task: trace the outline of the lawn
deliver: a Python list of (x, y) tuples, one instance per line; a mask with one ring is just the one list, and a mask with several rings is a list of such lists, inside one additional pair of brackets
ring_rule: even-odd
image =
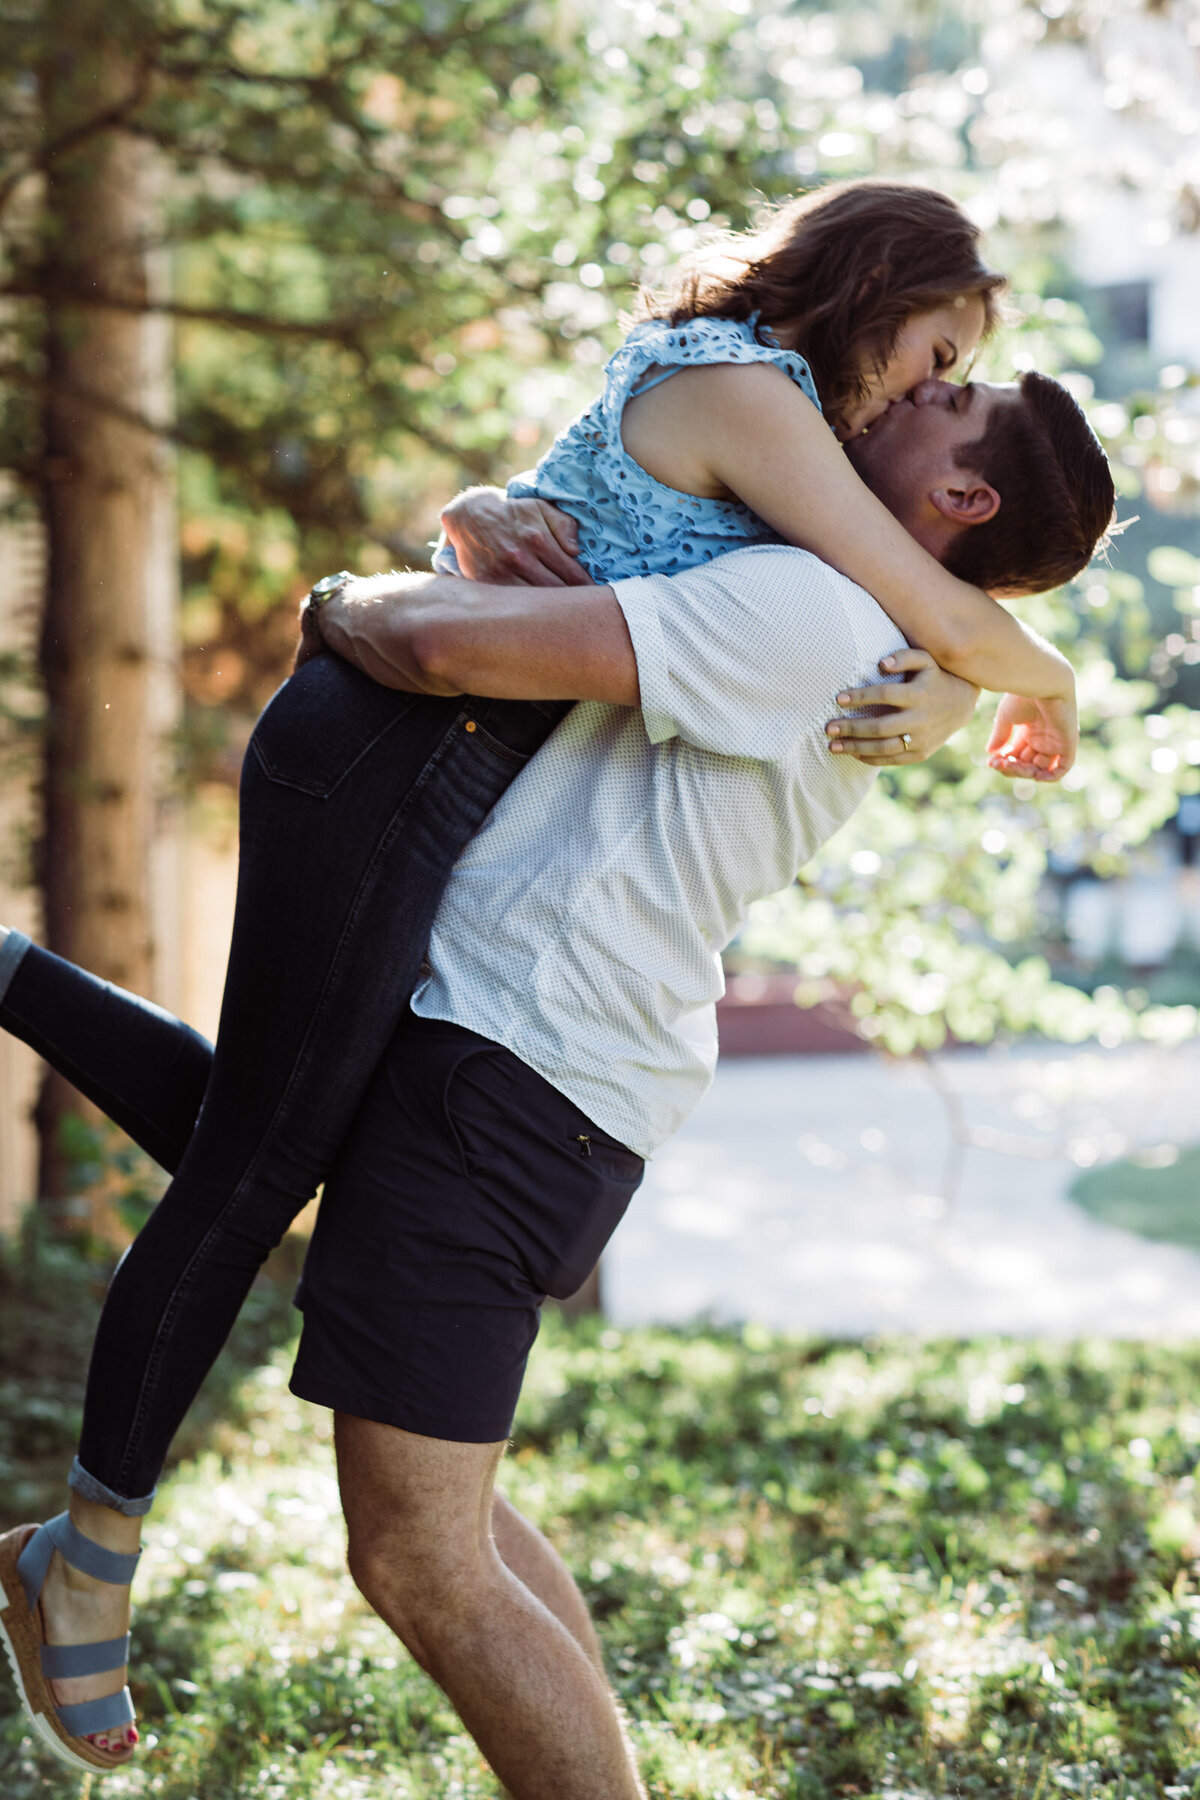
[(1193, 1250), (1200, 1250), (1200, 1147), (1179, 1148), (1171, 1143), (1133, 1158), (1107, 1163), (1076, 1178), (1070, 1190), (1071, 1196), (1092, 1218), (1156, 1241), (1179, 1244)]
[[(833, 1796), (927, 1797), (1200, 1796), (1200, 1533), (1194, 1479), (1200, 1452), (1200, 1349), (1101, 1345), (834, 1343), (740, 1331), (628, 1331), (551, 1319), (542, 1333), (504, 1475), (507, 1493), (563, 1547), (596, 1613), (653, 1796), (811, 1800)], [(147, 1741), (137, 1769), (96, 1783), (96, 1796), (197, 1800), (481, 1800), (500, 1791), (445, 1702), (356, 1595), (346, 1574), (327, 1416), (288, 1395), (287, 1315), (280, 1291), (266, 1289), (156, 1507), (139, 1587), (132, 1681)], [(31, 1513), (72, 1421), (62, 1390), (95, 1302), (96, 1282), (61, 1257), (0, 1291), (0, 1377), (4, 1382), (0, 1459), (9, 1517)], [(0, 1792), (8, 1800), (81, 1794), (80, 1781), (35, 1755), (7, 1698), (0, 1722)], [(31, 1391), (25, 1319), (41, 1293), (44, 1310), (74, 1299), (44, 1382)]]

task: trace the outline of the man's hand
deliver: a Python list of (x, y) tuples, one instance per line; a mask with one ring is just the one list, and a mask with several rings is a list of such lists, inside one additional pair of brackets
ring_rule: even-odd
[(941, 669), (926, 650), (907, 648), (881, 661), (881, 673), (905, 673), (905, 681), (847, 690), (837, 696), (838, 706), (855, 709), (867, 707), (887, 709), (883, 716), (843, 718), (830, 721), (826, 727), (832, 752), (851, 755), (875, 767), (915, 764), (928, 758), (971, 718), (980, 691), (971, 684)]
[(578, 536), (575, 520), (551, 504), (534, 498), (509, 500), (500, 489), (479, 487), (460, 493), (441, 514), (441, 522), (456, 555), (461, 573), (472, 580), (502, 585), (555, 586), (593, 586), (590, 576), (576, 559)]
[(1053, 782), (1060, 780), (1073, 765), (1078, 747), (1078, 716), (1074, 698), (1031, 700), (1007, 693), (1000, 701), (988, 745), (988, 766), (1004, 775)]
[(309, 661), (325, 652), (326, 647), (320, 634), (316, 611), (307, 604), (307, 594), (299, 612), (300, 637), (295, 654), (291, 673), (294, 674)]

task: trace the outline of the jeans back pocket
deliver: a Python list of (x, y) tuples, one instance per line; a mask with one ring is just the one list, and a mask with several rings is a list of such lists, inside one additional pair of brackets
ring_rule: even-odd
[[(269, 781), (321, 798), (331, 795), (348, 773), (423, 697), (382, 686), (330, 653), (309, 661), (278, 690), (258, 720), (249, 747)], [(452, 712), (456, 703), (446, 702)]]

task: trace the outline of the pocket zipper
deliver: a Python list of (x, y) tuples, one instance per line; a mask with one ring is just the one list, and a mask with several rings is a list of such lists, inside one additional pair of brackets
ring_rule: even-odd
[(580, 1134), (575, 1137), (574, 1141), (579, 1145), (581, 1156), (590, 1158), (592, 1155), (591, 1140), (589, 1135), (585, 1134)]

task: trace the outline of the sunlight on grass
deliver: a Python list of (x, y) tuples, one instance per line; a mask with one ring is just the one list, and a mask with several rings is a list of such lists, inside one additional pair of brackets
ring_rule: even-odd
[[(654, 1800), (1001, 1797), (1029, 1800), (1066, 1792), (1107, 1800), (1200, 1797), (1200, 1546), (1194, 1485), (1200, 1446), (1200, 1351), (1122, 1346), (823, 1344), (746, 1332), (618, 1331), (547, 1321), (503, 1479), (512, 1499), (554, 1535), (592, 1603)], [(327, 1417), (290, 1396), (282, 1352), (242, 1390), (242, 1422), (173, 1474), (151, 1528), (135, 1630), (132, 1682), (150, 1744), (138, 1767), (104, 1782), (103, 1796), (197, 1800), (496, 1800), (500, 1790), (446, 1702), (357, 1595), (348, 1579)], [(39, 1760), (11, 1717), (0, 1758), (5, 1800), (78, 1794), (78, 1785)]]
[(1138, 1158), (1125, 1159), (1090, 1170), (1076, 1178), (1069, 1191), (1071, 1198), (1093, 1218), (1158, 1242), (1172, 1243), (1200, 1251), (1200, 1148), (1165, 1145)]

